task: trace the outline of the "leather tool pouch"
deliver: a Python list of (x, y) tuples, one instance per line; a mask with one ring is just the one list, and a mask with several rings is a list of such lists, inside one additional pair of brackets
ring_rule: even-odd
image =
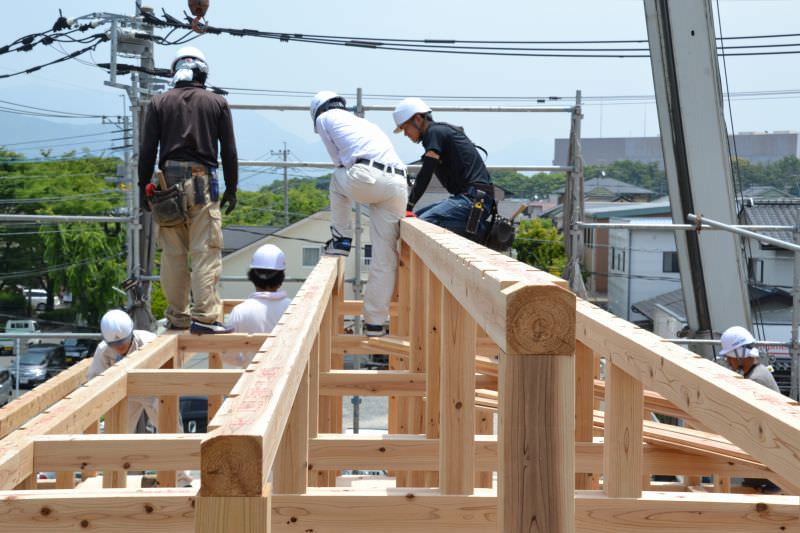
[(186, 200), (183, 189), (180, 184), (176, 184), (163, 191), (158, 189), (154, 191), (150, 201), (153, 215), (155, 222), (161, 227), (173, 227), (187, 222), (188, 218)]
[(515, 238), (515, 229), (513, 223), (508, 219), (495, 213), (484, 245), (496, 251), (502, 252), (506, 250), (512, 245)]

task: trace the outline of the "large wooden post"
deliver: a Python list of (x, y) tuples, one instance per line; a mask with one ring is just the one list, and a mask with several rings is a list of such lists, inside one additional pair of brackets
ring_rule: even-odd
[(262, 497), (201, 497), (196, 499), (195, 524), (195, 533), (271, 533), (271, 495), (267, 489)]
[[(178, 425), (179, 397), (174, 395), (159, 396), (158, 429), (158, 433), (175, 433)], [(168, 487), (175, 487), (177, 478), (176, 471), (172, 470), (168, 471), (158, 471), (157, 476), (159, 486)], [(174, 357), (162, 365), (161, 369), (171, 369), (175, 367)]]
[[(410, 251), (409, 286), (409, 339), (410, 343), (409, 362), (409, 369), (413, 372), (424, 373), (426, 368), (425, 346), (426, 320), (426, 282), (428, 270), (418, 255)], [(413, 397), (408, 400), (409, 404), (408, 415), (408, 432), (412, 434), (422, 434), (426, 433), (425, 412), (425, 402), (422, 397)], [(414, 487), (420, 487), (425, 485), (425, 472), (412, 472), (410, 485)]]
[(441, 416), (439, 461), (440, 467), (440, 487), (442, 494), (472, 494), (474, 489), (475, 455), (475, 375), (474, 371), (477, 335), (475, 321), (469, 314), (448, 291), (444, 291), (442, 306), (442, 315), (448, 319), (442, 321), (441, 350), (441, 395), (440, 402)]
[(611, 497), (639, 498), (641, 493), (643, 471), (642, 418), (644, 405), (642, 384), (611, 362), (607, 360), (606, 373), (604, 443), (604, 492)]
[(294, 400), (273, 467), (273, 492), (277, 494), (304, 494), (307, 488), (308, 472), (308, 427), (309, 385), (308, 372), (305, 372)]
[[(108, 434), (125, 433), (129, 433), (128, 422), (128, 401), (126, 397), (107, 412), (104, 418), (104, 433)], [(126, 482), (127, 472), (123, 470), (114, 470), (112, 471), (105, 471), (103, 477), (103, 488), (126, 488)]]
[[(425, 314), (425, 354), (427, 359), (426, 368), (427, 379), (426, 384), (425, 423), (425, 434), (428, 439), (438, 439), (440, 435), (440, 396), (441, 362), (440, 358), (441, 348), (441, 318), (442, 297), (444, 289), (440, 281), (432, 272), (428, 271), (425, 281), (426, 285), (425, 292), (427, 296)], [(438, 486), (439, 477), (438, 472), (426, 472), (424, 486)]]
[[(328, 305), (322, 320), (317, 341), (319, 352), (319, 358), (317, 380), (317, 388), (319, 381), (319, 373), (329, 372), (331, 368), (332, 354), (332, 338), (335, 330), (333, 322), (340, 318), (333, 313), (334, 309), (332, 300)], [(334, 426), (332, 415), (333, 406), (335, 398), (328, 396), (319, 396), (318, 403), (318, 430), (312, 433), (331, 433)], [(310, 486), (331, 486), (330, 480), (332, 475), (335, 480), (335, 472), (319, 471), (309, 481)]]
[(575, 361), (574, 357), (575, 327), (575, 296), (566, 290), (551, 285), (522, 287), (515, 299), (510, 293), (507, 302), (506, 349), (500, 356), (499, 400), (500, 404), (499, 471), (499, 531), (503, 533), (573, 533), (575, 529), (575, 502), (574, 497), (575, 475)]
[[(584, 442), (591, 443), (593, 436), (594, 379), (594, 352), (582, 343), (578, 342), (576, 346), (575, 363), (575, 387), (576, 393), (575, 416), (575, 437), (576, 443)], [(593, 480), (597, 473), (577, 473), (575, 489), (593, 490)]]
[[(398, 312), (394, 328), (389, 332), (395, 336), (408, 336), (410, 323), (410, 274), (411, 252), (409, 247), (406, 243), (401, 241), (396, 285), (398, 301)], [(412, 399), (405, 397), (389, 396), (389, 413), (388, 422), (390, 434), (409, 434), (409, 423)], [(409, 370), (409, 356), (390, 355), (388, 367), (392, 370)], [(410, 472), (404, 471), (393, 472), (396, 478), (396, 487), (402, 487), (409, 486), (409, 480)]]

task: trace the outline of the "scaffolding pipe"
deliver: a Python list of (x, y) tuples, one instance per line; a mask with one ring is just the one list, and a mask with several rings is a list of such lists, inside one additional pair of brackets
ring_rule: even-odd
[[(286, 168), (311, 168), (332, 169), (337, 166), (330, 162), (294, 162), (272, 161), (241, 160), (237, 163), (243, 167), (263, 167)], [(549, 172), (566, 172), (572, 170), (572, 166), (542, 165), (487, 165), (486, 168), (490, 171), (526, 171)], [(409, 170), (416, 171), (422, 166), (420, 165), (408, 165)]]
[(0, 222), (29, 222), (52, 223), (84, 222), (91, 223), (131, 223), (134, 219), (130, 217), (100, 216), (68, 215), (49, 215), (27, 214), (0, 214)]
[[(775, 238), (767, 236), (744, 229), (738, 226), (730, 225), (708, 218), (690, 213), (686, 217), (693, 222), (698, 221), (715, 229), (723, 229), (743, 236), (752, 238), (764, 243), (767, 243), (788, 250), (796, 252), (800, 252), (800, 245), (791, 243)], [(790, 226), (786, 229), (794, 230), (794, 226)]]
[[(656, 224), (634, 223), (593, 223), (579, 222), (578, 225), (582, 228), (609, 229), (635, 229), (665, 231), (689, 231), (698, 230), (698, 226), (694, 224)], [(793, 231), (795, 226), (773, 225), (731, 225), (730, 228), (734, 228), (745, 229), (755, 231)], [(699, 230), (705, 230), (726, 229), (724, 228), (718, 228), (705, 223), (700, 226)], [(763, 236), (757, 237), (763, 240)]]
[[(572, 113), (575, 107), (571, 106), (549, 107), (504, 106), (433, 106), (434, 112), (492, 112), (515, 113)], [(306, 105), (234, 104), (229, 104), (230, 109), (249, 110), (294, 111), (301, 111), (307, 113), (310, 108)], [(366, 105), (361, 108), (364, 111), (393, 111), (396, 106), (390, 105)]]

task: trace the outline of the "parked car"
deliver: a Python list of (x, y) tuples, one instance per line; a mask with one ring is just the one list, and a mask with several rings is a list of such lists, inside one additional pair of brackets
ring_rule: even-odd
[(203, 433), (207, 432), (208, 415), (208, 401), (206, 396), (182, 396), (179, 400), (179, 407), (185, 433)]
[(0, 368), (0, 406), (4, 405), (12, 399), (13, 395), (13, 381), (11, 373), (8, 368)]
[[(20, 387), (33, 387), (44, 382), (48, 379), (64, 370), (67, 366), (64, 346), (59, 344), (42, 344), (30, 347), (21, 356), (19, 362), (19, 381)], [(16, 366), (11, 367), (12, 374), (16, 372)]]
[(99, 341), (94, 339), (87, 339), (69, 338), (64, 341), (64, 345), (66, 356), (66, 364), (74, 364), (87, 357), (92, 357)]
[[(29, 288), (23, 290), (23, 294), (26, 300), (30, 300), (31, 307), (38, 311), (43, 311), (46, 309), (47, 299), (47, 291), (44, 289)], [(54, 306), (60, 305), (60, 300), (58, 296), (54, 295)]]
[[(14, 319), (6, 321), (5, 332), (17, 334), (26, 333), (41, 333), (38, 324), (35, 320), (27, 319)], [(0, 355), (13, 355), (15, 351), (16, 340), (11, 338), (0, 338)], [(28, 339), (27, 344), (40, 343), (42, 339)]]

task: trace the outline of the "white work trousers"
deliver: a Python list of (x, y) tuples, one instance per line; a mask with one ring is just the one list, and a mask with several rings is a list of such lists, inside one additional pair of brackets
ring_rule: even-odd
[(399, 236), (399, 221), (404, 215), (407, 202), (407, 185), (405, 176), (392, 172), (388, 172), (363, 164), (356, 164), (348, 169), (337, 168), (330, 184), (331, 224), (334, 230), (349, 238), (353, 238), (352, 209), (354, 201), (369, 206), (370, 226), (370, 237), (372, 248), (369, 279), (364, 293), (364, 321), (369, 324), (383, 324), (388, 318), (390, 301), (394, 290), (398, 258), (397, 243)]

